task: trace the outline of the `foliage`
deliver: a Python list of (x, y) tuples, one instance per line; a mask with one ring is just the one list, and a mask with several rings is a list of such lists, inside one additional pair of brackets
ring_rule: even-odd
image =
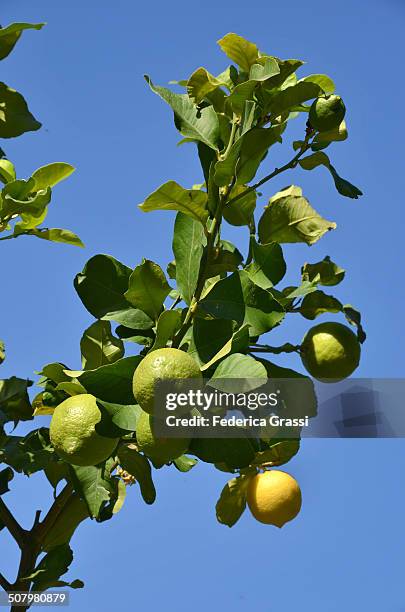
[[(0, 495), (6, 493), (14, 471), (28, 474), (43, 470), (52, 487), (66, 483), (47, 516), (34, 526), (34, 534), (47, 555), (25, 575), (28, 588), (55, 586), (71, 562), (70, 538), (81, 521), (88, 517), (100, 521), (109, 520), (124, 504), (126, 486), (135, 483), (147, 505), (156, 499), (152, 470), (164, 467), (146, 455), (138, 443), (136, 431), (141, 412), (132, 392), (133, 375), (147, 353), (168, 346), (188, 352), (214, 386), (221, 389), (229, 378), (303, 378), (308, 382), (309, 404), (317, 412), (311, 379), (298, 372), (280, 367), (265, 358), (265, 353), (300, 352), (300, 345), (288, 343), (279, 348), (259, 343), (260, 336), (268, 334), (295, 313), (311, 320), (324, 313), (341, 313), (357, 329), (359, 342), (366, 338), (357, 309), (322, 291), (319, 286), (337, 286), (346, 273), (327, 256), (320, 262), (305, 263), (295, 286), (282, 286), (287, 267), (282, 247), (294, 242), (310, 246), (337, 228), (335, 223), (324, 218), (294, 183), (270, 197), (263, 208), (261, 188), (279, 174), (296, 169), (310, 171), (323, 164), (330, 172), (339, 194), (356, 200), (361, 190), (339, 176), (323, 149), (348, 138), (342, 103), (339, 107), (339, 126), (328, 120), (332, 128), (321, 132), (311, 125), (309, 111), (336, 91), (330, 76), (317, 74), (299, 77), (302, 60), (280, 58), (261, 52), (256, 45), (231, 32), (218, 41), (221, 49), (233, 63), (218, 76), (201, 67), (180, 83), (181, 93), (154, 84), (149, 76), (145, 78), (152, 91), (170, 107), (183, 143), (194, 143), (201, 166), (201, 184), (188, 188), (170, 180), (154, 189), (139, 206), (141, 212), (174, 211), (173, 261), (168, 264), (167, 275), (156, 262), (143, 259), (133, 268), (106, 254), (92, 256), (75, 278), (74, 287), (85, 308), (95, 319), (81, 336), (81, 366), (77, 371), (60, 362), (43, 366), (38, 383), (42, 389), (31, 404), (27, 390), (29, 383), (13, 378), (0, 384), (0, 425), (51, 413), (65, 398), (86, 392), (95, 396), (103, 416), (98, 433), (121, 440), (115, 453), (101, 465), (80, 467), (62, 462), (50, 444), (47, 428), (36, 429), (23, 438), (0, 431), (1, 443), (0, 460), (6, 465), (0, 475)], [(245, 511), (248, 480), (260, 470), (287, 463), (299, 450), (299, 438), (245, 437), (234, 439), (191, 439), (187, 453), (166, 464), (186, 473), (200, 460), (232, 475), (216, 506), (218, 521), (231, 527)], [(0, 179), (4, 184), (1, 199), (1, 230), (12, 232), (0, 240), (30, 234), (47, 239), (81, 245), (80, 239), (66, 230), (40, 228), (48, 210), (53, 186), (74, 171), (68, 164), (51, 164), (34, 172), (28, 180), (16, 180), (14, 166), (5, 158), (0, 161)], [(10, 137), (39, 127), (22, 97), (5, 86), (0, 91), (6, 111), (0, 127), (0, 136)], [(287, 162), (271, 170), (271, 150), (282, 145), (290, 121), (303, 121), (303, 139), (285, 147)], [(244, 227), (250, 239), (248, 254), (242, 254), (235, 245), (224, 238), (227, 224)], [(28, 24), (18, 24), (0, 33), (0, 54), (7, 55)], [(58, 508), (73, 504), (69, 528), (58, 530)], [(136, 356), (125, 354), (138, 345)], [(0, 345), (0, 362), (5, 352)]]

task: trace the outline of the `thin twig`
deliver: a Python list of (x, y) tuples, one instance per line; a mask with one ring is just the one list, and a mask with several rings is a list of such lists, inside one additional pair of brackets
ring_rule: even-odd
[(26, 537), (26, 531), (22, 528), (18, 522), (14, 517), (0, 496), (0, 519), (4, 524), (21, 549), (22, 549), (25, 543)]
[(41, 512), (42, 512), (41, 510), (37, 510), (35, 514), (34, 522), (33, 525), (33, 529), (39, 524), (40, 520)]
[(255, 344), (255, 345), (249, 347), (249, 352), (251, 353), (255, 352), (256, 353), (269, 353), (276, 354), (287, 353), (300, 352), (300, 345), (293, 345), (287, 342), (286, 344), (276, 347), (268, 345)]
[(0, 572), (0, 585), (6, 592), (11, 590), (11, 585), (5, 577)]
[(262, 185), (288, 169), (292, 169), (296, 167), (300, 158), (310, 147), (309, 141), (309, 137), (307, 136), (306, 140), (296, 155), (287, 163), (279, 168), (277, 168), (272, 172), (256, 183), (244, 191), (237, 195), (228, 202), (228, 205), (235, 203), (238, 200), (244, 197), (249, 193), (258, 189)]

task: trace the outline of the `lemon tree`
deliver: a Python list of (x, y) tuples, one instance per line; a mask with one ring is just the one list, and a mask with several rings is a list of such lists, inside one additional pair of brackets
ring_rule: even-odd
[[(6, 590), (41, 591), (58, 586), (83, 587), (82, 581), (63, 578), (74, 558), (69, 540), (84, 520), (109, 521), (123, 507), (129, 487), (149, 505), (156, 501), (155, 470), (174, 469), (188, 473), (199, 461), (219, 470), (227, 480), (215, 507), (219, 523), (232, 527), (248, 506), (255, 520), (279, 527), (294, 519), (301, 507), (301, 490), (293, 477), (279, 469), (300, 451), (299, 430), (293, 439), (280, 439), (269, 429), (235, 439), (167, 438), (158, 435), (156, 407), (158, 381), (169, 381), (180, 386), (186, 380), (206, 378), (218, 385), (229, 379), (282, 379), (288, 397), (288, 379), (305, 381), (305, 393), (290, 398), (296, 410), (317, 412), (313, 380), (341, 379), (352, 374), (358, 366), (365, 335), (359, 310), (329, 292), (339, 290), (346, 273), (327, 253), (321, 261), (304, 261), (301, 270), (291, 270), (288, 284), (285, 254), (322, 241), (328, 249), (328, 233), (336, 231), (336, 221), (323, 215), (321, 201), (310, 202), (293, 177), (296, 168), (311, 172), (325, 166), (339, 195), (356, 201), (362, 194), (359, 188), (340, 176), (328, 153), (347, 139), (346, 108), (329, 75), (304, 73), (302, 60), (279, 58), (233, 32), (217, 41), (226, 58), (223, 72), (216, 74), (201, 66), (169, 90), (147, 76), (145, 95), (151, 95), (151, 116), (159, 100), (167, 105), (182, 144), (196, 153), (201, 171), (184, 186), (173, 180), (158, 184), (133, 213), (171, 215), (173, 222), (172, 259), (164, 264), (140, 257), (135, 268), (110, 255), (92, 254), (74, 280), (74, 288), (91, 318), (80, 340), (81, 363), (49, 362), (40, 369), (36, 393), (30, 380), (13, 377), (0, 381), (0, 526), (8, 530), (21, 550), (21, 563), (15, 579), (0, 574), (0, 585)], [(73, 166), (59, 162), (40, 167), (25, 179), (17, 178), (14, 164), (0, 151), (0, 240), (11, 240), (25, 235), (82, 246), (80, 239), (69, 230), (43, 227), (55, 185), (72, 174)], [(4, 500), (14, 477), (42, 473), (55, 493), (48, 512), (36, 512), (32, 527), (24, 530)], [(41, 128), (22, 95), (0, 82), (0, 138), (7, 139)], [(289, 322), (291, 314), (302, 316), (309, 328), (302, 342), (293, 335), (282, 347), (271, 343), (271, 331)], [(0, 29), (0, 61), (8, 57), (26, 30), (41, 30), (42, 24), (17, 23)], [(302, 357), (302, 371), (279, 366), (276, 359), (281, 352)], [(245, 231), (248, 247), (244, 249), (229, 240), (230, 225)], [(35, 427), (9, 431), (4, 425), (32, 421)], [(292, 119), (302, 136), (289, 144), (289, 126)], [(284, 174), (286, 187), (278, 192), (271, 188), (272, 180)], [(272, 168), (272, 150), (286, 161)], [(5, 360), (7, 347), (0, 341), (0, 363)], [(328, 321), (313, 325), (313, 320), (327, 315)]]

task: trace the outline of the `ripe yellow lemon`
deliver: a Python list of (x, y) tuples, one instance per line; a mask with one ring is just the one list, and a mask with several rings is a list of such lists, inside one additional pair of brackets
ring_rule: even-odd
[(79, 394), (65, 400), (55, 408), (50, 425), (50, 438), (55, 450), (65, 461), (78, 466), (87, 466), (96, 465), (107, 459), (111, 455), (118, 443), (118, 439), (108, 438), (98, 434), (95, 427), (101, 420), (101, 412), (96, 402), (96, 398), (89, 394)]
[(250, 511), (257, 520), (265, 524), (271, 524), (280, 528), (286, 523), (296, 517), (300, 510), (302, 501), (300, 488), (296, 480), (291, 476), (285, 472), (278, 470), (269, 470), (252, 477), (248, 484), (247, 495), (247, 501)]
[(139, 448), (159, 466), (169, 462), (177, 458), (186, 452), (189, 446), (190, 440), (182, 438), (163, 438), (159, 437), (155, 434), (154, 417), (143, 411), (137, 422), (136, 435)]
[(320, 97), (315, 100), (312, 105), (309, 112), (309, 122), (313, 128), (321, 132), (332, 130), (340, 125), (344, 118), (346, 110), (344, 103), (340, 96), (330, 95), (331, 96)]
[(303, 364), (311, 376), (324, 382), (333, 382), (337, 380), (341, 380), (351, 375), (359, 364), (360, 358), (360, 345), (356, 336), (347, 326), (334, 322), (325, 322), (310, 329), (305, 336), (301, 345), (301, 358)]
[(178, 349), (172, 348), (162, 348), (151, 352), (145, 357), (135, 371), (133, 381), (133, 390), (136, 400), (143, 410), (151, 415), (154, 411), (155, 395), (155, 389), (156, 383), (160, 380), (175, 380), (194, 379), (201, 378), (202, 376), (199, 366), (190, 355)]

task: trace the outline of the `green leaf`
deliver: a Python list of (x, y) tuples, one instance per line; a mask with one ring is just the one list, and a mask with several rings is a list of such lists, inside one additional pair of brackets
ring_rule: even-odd
[(170, 340), (172, 340), (177, 331), (180, 329), (181, 323), (181, 310), (166, 310), (161, 313), (158, 320), (156, 330), (156, 339), (150, 351), (160, 348), (164, 348)]
[(23, 96), (2, 82), (0, 82), (0, 138), (11, 138), (19, 136), (26, 132), (38, 130), (42, 126), (30, 112)]
[(5, 184), (13, 181), (16, 179), (16, 175), (15, 168), (12, 162), (6, 159), (0, 159), (0, 181)]
[(73, 554), (68, 544), (64, 544), (54, 548), (44, 556), (34, 570), (29, 576), (25, 576), (23, 580), (33, 581), (32, 588), (36, 591), (42, 592), (49, 588), (59, 584), (59, 578), (67, 572), (73, 560)]
[(281, 135), (285, 129), (285, 123), (267, 128), (254, 128), (248, 132), (242, 137), (242, 141), (239, 161), (236, 168), (237, 180), (238, 184), (246, 184), (253, 180), (259, 167), (269, 148), (278, 142), (281, 142)]
[(255, 63), (259, 56), (259, 52), (257, 46), (234, 33), (229, 33), (217, 42), (222, 50), (230, 59), (241, 67), (243, 71), (248, 72), (253, 64)]
[(304, 242), (309, 245), (311, 245), (318, 241), (326, 232), (336, 228), (336, 223), (324, 219), (313, 209), (307, 199), (301, 195), (292, 195), (297, 193), (297, 188), (293, 187), (282, 191), (271, 198), (259, 222), (258, 230), (260, 242), (264, 244), (271, 242), (287, 243)]
[[(132, 320), (133, 316), (137, 312), (125, 298), (124, 295), (128, 288), (128, 282), (133, 270), (110, 256), (101, 254), (93, 257), (87, 262), (82, 272), (75, 277), (74, 286), (81, 300), (88, 311), (96, 318), (104, 318), (115, 320), (129, 327), (127, 318)], [(142, 328), (137, 321), (135, 328)]]
[(35, 185), (32, 178), (27, 181), (23, 180), (17, 180), (7, 183), (2, 190), (1, 195), (2, 195), (1, 216), (3, 217), (23, 213), (27, 213), (37, 215), (41, 214), (45, 208), (49, 203), (51, 199), (51, 188), (37, 192), (32, 191)]
[[(41, 375), (47, 379), (51, 379), (54, 383), (58, 384), (62, 382), (69, 381), (70, 379), (65, 373), (66, 367), (64, 364), (58, 362), (54, 363), (46, 364), (39, 373)], [(41, 384), (43, 381), (38, 385), (45, 386), (45, 384)]]
[(300, 160), (299, 163), (302, 168), (306, 170), (311, 170), (321, 165), (325, 166), (330, 172), (334, 181), (337, 191), (342, 195), (349, 198), (356, 199), (363, 194), (358, 188), (346, 180), (339, 176), (335, 168), (330, 162), (329, 157), (323, 152), (316, 152)]
[(225, 464), (231, 470), (247, 467), (254, 457), (257, 447), (254, 441), (246, 436), (239, 438), (194, 438), (192, 440), (189, 452), (205, 462), (216, 464)]
[(279, 65), (277, 61), (274, 57), (266, 56), (262, 56), (264, 57), (259, 57), (253, 65), (251, 65), (249, 75), (249, 80), (264, 81), (281, 73)]
[(43, 223), (48, 213), (48, 206), (46, 206), (37, 213), (20, 213), (20, 218), (21, 220), (16, 223), (14, 227), (14, 232), (13, 232), (15, 236), (25, 234), (29, 235), (31, 233), (28, 231), (35, 228)]
[(31, 29), (39, 30), (46, 24), (42, 23), (35, 24), (27, 23), (13, 23), (6, 27), (0, 29), (0, 60), (5, 59), (10, 53), (13, 49), (15, 45), (18, 41), (21, 35), (24, 30)]
[[(313, 417), (317, 416), (317, 398), (314, 383), (311, 378), (291, 369), (282, 367), (266, 360), (260, 359), (260, 361), (266, 369), (269, 382), (274, 381), (275, 391), (280, 390), (280, 395), (283, 399), (283, 409), (288, 416), (292, 418)], [(270, 428), (273, 430), (269, 434), (269, 446), (274, 442), (274, 428)], [(300, 379), (299, 386), (290, 383), (289, 379)], [(263, 432), (264, 439), (266, 432)]]
[[(256, 61), (251, 67), (249, 75), (249, 80), (236, 85), (229, 96), (226, 101), (226, 107), (231, 110), (230, 115), (233, 113), (241, 117), (244, 113), (246, 104), (253, 101), (255, 97), (255, 92), (262, 82), (272, 78), (280, 73), (280, 68), (275, 58), (271, 57), (260, 57)], [(245, 125), (243, 132), (247, 131)]]
[(272, 296), (272, 294), (253, 283), (250, 279), (248, 273), (244, 271), (239, 272), (245, 308), (245, 315), (243, 323), (250, 325), (249, 334), (254, 337), (258, 336), (269, 331), (278, 325), (283, 319), (285, 315), (284, 309), (280, 302)]
[(233, 113), (239, 117), (243, 115), (245, 107), (245, 103), (249, 101), (253, 101), (254, 95), (255, 90), (258, 85), (258, 80), (249, 80), (239, 84), (235, 87), (230, 95), (226, 101), (226, 109), (231, 117)]
[(219, 319), (228, 319), (236, 321), (241, 326), (245, 315), (245, 304), (239, 274), (235, 272), (224, 279), (216, 283), (205, 297), (199, 301), (199, 309), (212, 316)]
[(345, 120), (337, 127), (330, 131), (318, 132), (315, 137), (314, 142), (316, 144), (312, 145), (312, 150), (316, 150), (317, 143), (321, 145), (325, 145), (325, 143), (343, 141), (348, 138), (348, 133)]
[(256, 204), (256, 200), (257, 196), (255, 191), (248, 191), (248, 187), (240, 185), (236, 185), (232, 190), (230, 196), (230, 200), (235, 197), (240, 195), (247, 191), (247, 194), (239, 198), (236, 202), (232, 203), (232, 201), (223, 208), (223, 216), (228, 223), (235, 226), (247, 226), (251, 223)]
[(189, 97), (193, 100), (194, 103), (198, 105), (207, 95), (219, 87), (223, 86), (227, 86), (227, 83), (216, 78), (203, 67), (200, 67), (192, 74), (187, 83), (187, 89)]
[(275, 285), (282, 280), (286, 272), (286, 265), (281, 247), (277, 242), (272, 242), (262, 245), (258, 244), (253, 235), (251, 238), (251, 245), (253, 260), (245, 269), (251, 281), (263, 289), (267, 289)]
[(222, 280), (218, 281), (203, 299), (199, 303), (199, 308), (204, 312), (218, 319), (230, 319), (236, 321), (239, 325), (250, 324), (250, 335), (255, 336), (266, 332), (279, 324), (285, 315), (283, 307), (271, 294), (253, 283), (245, 271), (239, 271)]
[(189, 352), (202, 364), (209, 362), (228, 341), (232, 338), (234, 325), (231, 320), (219, 319), (209, 319), (195, 318), (193, 326), (193, 345), (194, 351), (190, 347)]
[(145, 335), (149, 335), (151, 329), (154, 325), (154, 321), (145, 313), (139, 309), (132, 308), (118, 312), (109, 313), (102, 318), (108, 320), (112, 320), (120, 323), (127, 328), (131, 329), (138, 333), (140, 331), (145, 332)]
[(173, 461), (174, 464), (177, 469), (181, 472), (189, 472), (198, 462), (198, 460), (194, 459), (191, 458), (186, 455), (182, 455)]
[(126, 499), (127, 490), (127, 486), (126, 485), (121, 478), (118, 482), (117, 486), (118, 492), (117, 499), (114, 504), (112, 511), (113, 515), (117, 514), (122, 508)]
[(178, 289), (185, 302), (189, 305), (194, 294), (199, 276), (200, 264), (204, 246), (206, 241), (201, 223), (183, 213), (179, 212), (176, 217), (174, 228), (173, 245), (173, 251), (176, 263), (176, 281)]
[(250, 343), (249, 332), (249, 325), (244, 325), (244, 326), (235, 331), (232, 336), (211, 359), (211, 360), (202, 367), (201, 370), (205, 371), (212, 367), (216, 363), (228, 355), (235, 353), (242, 352), (248, 349)]
[(38, 191), (48, 187), (52, 187), (61, 181), (69, 177), (75, 170), (75, 168), (69, 164), (64, 162), (55, 162), (39, 168), (33, 173), (32, 177), (35, 181), (35, 190)]
[(141, 264), (134, 269), (129, 279), (128, 289), (124, 294), (126, 299), (136, 308), (146, 313), (151, 319), (156, 320), (163, 307), (163, 303), (171, 289), (162, 270), (159, 265), (149, 260), (144, 260)]
[(238, 353), (234, 353), (223, 360), (217, 367), (208, 384), (216, 389), (226, 392), (234, 392), (235, 380), (238, 379), (238, 384), (237, 393), (243, 393), (252, 390), (264, 384), (267, 379), (267, 375), (265, 367), (253, 357)]
[(346, 318), (350, 324), (357, 327), (357, 336), (360, 343), (364, 343), (366, 339), (366, 334), (362, 326), (361, 321), (361, 313), (355, 308), (352, 305), (348, 304), (343, 306), (343, 313), (345, 314)]
[(208, 185), (210, 180), (210, 174), (211, 164), (215, 163), (217, 157), (215, 151), (214, 151), (203, 143), (198, 141), (197, 149), (200, 162), (203, 171), (205, 184)]
[(212, 277), (226, 273), (235, 271), (243, 261), (243, 256), (237, 248), (231, 243), (229, 241), (221, 240), (219, 247), (215, 251), (210, 261), (207, 271), (207, 278)]
[(162, 185), (145, 200), (139, 207), (144, 212), (148, 212), (156, 210), (178, 210), (204, 224), (208, 216), (207, 203), (207, 193), (201, 190), (187, 190), (174, 181), (169, 181)]
[(32, 385), (32, 382), (27, 380), (18, 378), (13, 376), (7, 379), (0, 380), (0, 417), (3, 422), (20, 420), (24, 421), (32, 419), (32, 409), (29, 398), (27, 388)]
[(84, 245), (80, 238), (74, 233), (71, 231), (66, 229), (54, 228), (33, 229), (27, 230), (22, 229), (20, 224), (17, 231), (17, 225), (14, 231), (15, 235), (24, 234), (36, 236), (38, 238), (54, 242), (62, 243), (80, 247), (84, 248)]
[(343, 281), (345, 274), (345, 270), (333, 262), (328, 255), (322, 261), (313, 264), (305, 263), (301, 270), (303, 281), (312, 281), (317, 280), (318, 283), (325, 286), (334, 286)]
[(222, 524), (232, 527), (239, 519), (243, 513), (246, 507), (247, 486), (249, 482), (249, 477), (242, 476), (229, 480), (222, 491), (219, 499), (216, 505), (216, 512), (217, 520)]
[(284, 289), (282, 293), (283, 293), (285, 297), (288, 301), (293, 300), (296, 298), (305, 296), (310, 293), (316, 291), (318, 282), (317, 280), (309, 281), (304, 280), (299, 287), (288, 287)]
[(149, 77), (145, 75), (146, 80), (153, 92), (160, 96), (166, 102), (170, 105), (175, 114), (175, 120), (176, 126), (183, 136), (203, 142), (214, 150), (218, 150), (218, 145), (219, 127), (217, 114), (212, 106), (208, 106), (202, 109), (200, 109), (195, 105), (187, 94), (177, 94), (165, 88), (154, 85)]
[(271, 98), (269, 104), (269, 110), (273, 116), (278, 116), (290, 110), (294, 107), (300, 105), (304, 102), (318, 97), (318, 95), (323, 92), (318, 84), (311, 82), (304, 82), (302, 81), (275, 93)]
[(44, 470), (54, 459), (55, 454), (49, 438), (49, 431), (46, 427), (30, 431), (25, 437), (15, 436), (8, 436), (0, 449), (0, 462), (6, 463), (19, 473), (23, 473), (28, 476), (36, 472)]
[(254, 465), (260, 466), (264, 464), (270, 464), (274, 466), (281, 466), (289, 461), (298, 453), (300, 446), (300, 439), (288, 439), (278, 440), (274, 439), (269, 441), (269, 448), (263, 451), (257, 452), (254, 459), (253, 464)]
[(156, 491), (153, 483), (150, 464), (147, 458), (136, 450), (136, 446), (132, 444), (121, 445), (118, 452), (118, 457), (122, 468), (135, 477), (139, 483), (142, 497), (147, 504), (153, 504), (156, 498)]
[(9, 467), (7, 467), (0, 471), (0, 496), (8, 492), (9, 490), (8, 483), (14, 478), (14, 474), (13, 470)]
[(348, 181), (339, 176), (335, 168), (330, 164), (329, 169), (332, 175), (337, 191), (342, 195), (353, 199), (357, 199), (364, 194), (362, 191)]
[(127, 405), (117, 404), (100, 400), (97, 400), (97, 404), (102, 414), (101, 421), (97, 424), (95, 428), (99, 435), (111, 438), (118, 438), (126, 435), (130, 432), (135, 432), (139, 417), (141, 413), (141, 409), (132, 398), (132, 405)]
[(47, 552), (58, 546), (66, 545), (70, 542), (71, 538), (79, 525), (89, 516), (86, 504), (77, 493), (73, 493), (66, 504), (61, 511), (56, 521), (47, 533), (42, 541), (42, 549)]
[(244, 105), (242, 120), (241, 127), (241, 136), (248, 132), (252, 128), (255, 121), (256, 102), (252, 100), (247, 100)]
[(332, 79), (328, 75), (322, 74), (313, 74), (299, 80), (299, 82), (308, 82), (313, 83), (319, 86), (325, 94), (330, 94), (334, 93), (335, 89), (335, 85)]
[(155, 339), (155, 334), (153, 330), (142, 330), (132, 329), (121, 325), (117, 327), (115, 331), (118, 337), (124, 341), (131, 342), (146, 346), (151, 346)]
[(92, 324), (84, 333), (81, 339), (80, 344), (82, 359), (82, 369), (95, 369), (103, 365), (112, 363), (124, 356), (124, 346), (122, 340), (114, 336), (111, 329), (111, 323), (108, 321), (103, 321), (99, 320)]
[(77, 492), (84, 500), (87, 506), (88, 511), (91, 518), (99, 519), (103, 509), (114, 495), (114, 485), (111, 477), (105, 464), (97, 466), (88, 466), (84, 467), (72, 465), (70, 468), (74, 487)]
[(114, 363), (102, 366), (93, 370), (87, 370), (79, 375), (79, 380), (88, 392), (101, 400), (118, 404), (130, 405), (134, 404), (134, 398), (132, 388), (132, 381), (135, 370), (143, 357), (138, 356), (133, 356), (118, 360)]
[(55, 456), (51, 462), (47, 465), (44, 471), (46, 477), (54, 489), (56, 489), (58, 483), (63, 480), (67, 480), (69, 476), (69, 465)]
[(226, 158), (217, 162), (214, 167), (213, 180), (216, 185), (220, 187), (227, 186), (235, 174), (241, 146), (246, 135), (244, 135), (237, 140), (232, 146)]
[(0, 340), (0, 364), (4, 362), (5, 358), (5, 347), (4, 342)]
[(342, 311), (343, 306), (342, 306), (341, 302), (332, 296), (328, 295), (321, 291), (314, 291), (304, 297), (300, 307), (300, 312), (306, 319), (313, 320), (318, 316), (327, 312), (337, 313)]

